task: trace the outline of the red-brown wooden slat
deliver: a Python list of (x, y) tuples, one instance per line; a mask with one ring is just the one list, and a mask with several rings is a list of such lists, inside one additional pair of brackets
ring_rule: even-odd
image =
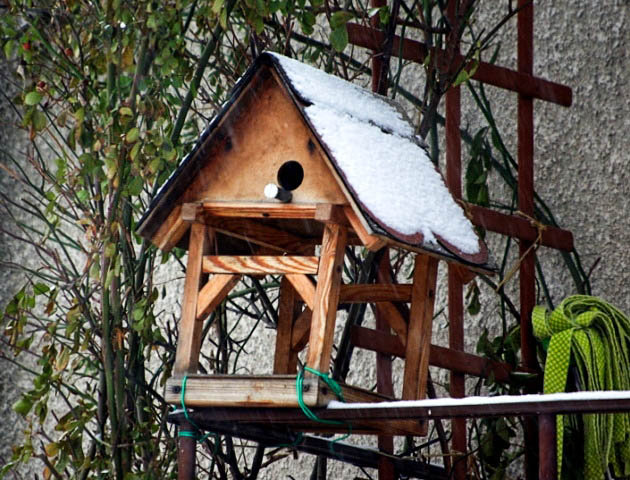
[[(516, 215), (509, 215), (476, 205), (469, 204), (465, 204), (465, 209), (471, 216), (471, 220), (474, 225), (482, 227), (489, 231), (506, 235), (526, 241), (535, 243), (538, 239), (539, 233), (537, 226), (532, 225), (531, 221), (523, 217)], [(551, 226), (544, 226), (540, 236), (540, 244), (552, 248), (569, 252), (573, 250), (574, 246), (573, 241), (573, 234), (569, 231)]]
[[(491, 361), (485, 358), (476, 355), (458, 351), (435, 345), (431, 345), (430, 349), (429, 364), (441, 368), (458, 371), (470, 375), (485, 378), (491, 375), (499, 382), (508, 381), (511, 369), (508, 364)], [(405, 350), (398, 336), (380, 333), (365, 327), (354, 326), (351, 331), (352, 342), (356, 347), (404, 358)]]
[[(461, 87), (453, 87), (446, 94), (446, 113), (445, 117), (446, 153), (447, 166), (446, 173), (446, 181), (452, 195), (457, 199), (461, 199), (462, 187), (461, 148)], [(460, 277), (454, 269), (449, 266), (448, 271), (448, 304), (449, 326), (449, 346), (452, 351), (464, 352), (464, 344), (463, 286)], [(451, 455), (466, 455), (467, 447), (466, 419), (451, 419)], [(460, 371), (450, 369), (449, 393), (452, 397), (459, 398), (466, 396), (465, 387), (466, 376)], [(464, 480), (466, 476), (466, 464), (457, 456), (452, 461), (452, 474), (455, 480)], [(448, 2), (448, 16), (455, 21), (455, 2)]]
[[(497, 66), (481, 61), (472, 78), (487, 84), (508, 90), (525, 94), (533, 98), (547, 101), (568, 107), (572, 104), (572, 91), (569, 87), (524, 73), (519, 72), (503, 67)], [(347, 23), (349, 43), (373, 50), (379, 51), (384, 39), (384, 35), (381, 31), (353, 23)], [(402, 49), (402, 58), (423, 64), (428, 52), (426, 45), (418, 41), (403, 38)], [(400, 52), (400, 37), (395, 35), (393, 45), (393, 52)], [(463, 56), (457, 56), (455, 62), (463, 62)]]

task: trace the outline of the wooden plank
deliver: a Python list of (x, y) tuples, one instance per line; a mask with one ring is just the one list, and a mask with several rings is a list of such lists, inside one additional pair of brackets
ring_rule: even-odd
[(284, 276), (280, 284), (278, 312), (278, 319), (275, 346), (273, 374), (291, 374), (296, 372), (291, 370), (292, 344), (293, 325), (298, 313), (297, 309), (298, 305), (297, 298), (297, 293), (289, 281)]
[(389, 302), (381, 302), (374, 305), (377, 315), (381, 316), (390, 326), (396, 333), (400, 342), (403, 347), (407, 342), (408, 322), (394, 304)]
[(313, 310), (315, 303), (315, 293), (316, 289), (314, 284), (312, 280), (307, 276), (302, 274), (287, 274), (286, 277), (292, 284), (302, 299), (309, 309)]
[(219, 305), (238, 282), (242, 276), (231, 274), (214, 275), (202, 288), (199, 292), (197, 303), (197, 312), (196, 314), (197, 320), (203, 320)]
[[(299, 407), (296, 391), (296, 375), (253, 376), (249, 375), (208, 375), (192, 374), (187, 376), (184, 402), (187, 407), (219, 407), (223, 406), (238, 407)], [(336, 396), (330, 389), (319, 377), (305, 376), (303, 386), (303, 399), (305, 404), (311, 407), (327, 405), (331, 400), (337, 400)], [(349, 403), (367, 403), (389, 401), (392, 398), (357, 387), (341, 384), (344, 399)], [(166, 381), (165, 400), (168, 404), (180, 405), (183, 377), (175, 376)]]
[(337, 224), (325, 224), (322, 242), (318, 280), (315, 295), (309, 340), (309, 346), (306, 361), (307, 366), (323, 373), (328, 373), (332, 348), (342, 271), (342, 267), (345, 250), (347, 231), (345, 227)]
[[(507, 68), (494, 65), (484, 62), (480, 62), (472, 78), (487, 84), (526, 95), (530, 97), (551, 102), (567, 107), (572, 105), (572, 91), (569, 87), (537, 77), (527, 73), (518, 72)], [(385, 39), (384, 32), (354, 23), (347, 23), (347, 29), (350, 43), (379, 52)], [(400, 53), (402, 58), (423, 64), (430, 50), (421, 42), (409, 39), (403, 39), (399, 36), (393, 36), (393, 52)], [(453, 68), (457, 68), (464, 59), (461, 55), (456, 54), (453, 63)], [(440, 50), (432, 50), (432, 55), (445, 55), (446, 53)]]
[[(186, 407), (217, 407), (221, 406), (272, 407), (299, 407), (297, 400), (295, 375), (257, 376), (222, 375), (188, 375), (186, 383), (185, 400)], [(319, 382), (317, 378), (304, 378), (303, 402), (308, 406), (315, 406), (324, 398), (331, 400), (335, 398), (331, 392), (320, 392)], [(181, 397), (182, 377), (173, 377), (166, 382), (165, 401), (170, 404), (181, 405)]]
[(176, 206), (171, 213), (159, 227), (153, 236), (152, 241), (160, 250), (169, 251), (177, 245), (177, 244), (188, 229), (190, 225), (181, 218), (181, 206)]
[(340, 286), (340, 294), (339, 303), (363, 303), (386, 302), (410, 302), (411, 298), (412, 284), (390, 284), (349, 284)]
[(181, 316), (175, 362), (173, 368), (174, 374), (193, 373), (197, 371), (199, 353), (201, 338), (201, 331), (203, 323), (197, 316), (198, 296), (203, 273), (201, 268), (203, 255), (209, 247), (207, 227), (200, 224), (192, 224), (190, 236), (188, 260), (187, 265)]
[(406, 400), (412, 400), (425, 397), (432, 328), (432, 321), (435, 297), (435, 290), (438, 261), (431, 257), (423, 255), (417, 255), (415, 260), (414, 277), (410, 315), (405, 352), (405, 363), (402, 398)]
[(316, 211), (316, 204), (276, 203), (234, 202), (203, 202), (202, 207), (203, 213), (217, 217), (259, 218), (272, 219), (314, 219)]
[[(491, 376), (501, 383), (509, 380), (512, 369), (508, 364), (494, 361), (475, 355), (432, 344), (430, 347), (429, 364), (437, 367), (483, 378)], [(398, 336), (376, 331), (365, 327), (353, 326), (351, 332), (351, 340), (356, 347), (402, 358), (405, 356), (405, 349)]]
[(354, 211), (351, 206), (345, 206), (344, 211), (345, 215), (353, 229), (363, 244), (368, 250), (377, 251), (384, 247), (387, 243), (384, 238), (373, 235), (370, 234), (365, 227)]
[[(515, 215), (509, 215), (476, 205), (465, 203), (464, 207), (474, 225), (479, 226), (493, 232), (517, 238), (521, 240), (532, 242), (539, 240), (539, 231), (537, 227), (532, 225), (531, 221), (521, 216)], [(552, 248), (569, 252), (574, 250), (573, 236), (570, 231), (547, 225), (544, 225), (540, 236), (540, 244)]]
[(219, 255), (217, 256), (204, 256), (203, 261), (203, 271), (207, 273), (217, 273), (224, 274), (229, 273), (252, 274), (316, 274), (318, 270), (319, 260), (318, 256), (270, 256), (266, 255), (246, 256), (239, 256)]
[(262, 224), (254, 220), (226, 217), (214, 217), (210, 215), (204, 215), (201, 219), (202, 222), (211, 227), (220, 233), (257, 245), (281, 252), (292, 253), (307, 254), (308, 250), (312, 250), (313, 245), (319, 244), (319, 238), (304, 238), (282, 230)]
[(304, 349), (308, 342), (308, 338), (310, 333), (310, 328), (312, 317), (312, 311), (310, 308), (306, 307), (296, 320), (293, 327), (291, 342), (292, 349), (298, 352)]
[(344, 212), (343, 205), (327, 204), (318, 204), (316, 207), (315, 220), (325, 223), (334, 223), (346, 226), (350, 226)]

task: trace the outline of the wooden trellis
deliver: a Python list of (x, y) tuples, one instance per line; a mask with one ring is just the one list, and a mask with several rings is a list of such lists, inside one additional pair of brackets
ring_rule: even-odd
[[(572, 104), (572, 92), (569, 87), (534, 76), (533, 69), (534, 41), (534, 3), (527, 0), (519, 0), (517, 6), (520, 10), (517, 15), (517, 70), (480, 62), (472, 78), (485, 84), (514, 92), (518, 95), (517, 133), (518, 141), (518, 208), (524, 215), (534, 218), (534, 100), (537, 99), (568, 107)], [(538, 370), (531, 321), (531, 313), (535, 304), (535, 249), (531, 248), (536, 240), (541, 245), (568, 252), (573, 251), (573, 237), (570, 231), (547, 226), (541, 231), (524, 217), (501, 213), (471, 204), (468, 208), (474, 224), (496, 233), (510, 236), (519, 240), (519, 253), (523, 258), (519, 267), (521, 343), (522, 368), (533, 372)], [(446, 179), (452, 194), (461, 199), (462, 187), (461, 144), (461, 100), (460, 86), (447, 91), (445, 108), (446, 128)], [(449, 267), (448, 285), (449, 347), (455, 351), (464, 351), (463, 301), (463, 284), (460, 274)], [(382, 85), (378, 76), (381, 70), (378, 58), (385, 41), (385, 35), (382, 31), (355, 24), (348, 24), (349, 43), (372, 50), (376, 54), (373, 66), (373, 88)], [(400, 52), (404, 59), (422, 64), (429, 53), (429, 48), (420, 42), (394, 36), (391, 52)], [(465, 418), (452, 419), (452, 451), (465, 453), (467, 447)], [(465, 371), (451, 368), (450, 391), (452, 397), (465, 397)], [(538, 478), (537, 450), (526, 450), (526, 479)], [(537, 445), (537, 426), (535, 417), (525, 417), (525, 445)], [(459, 480), (466, 477), (466, 462), (455, 462), (453, 477)], [(386, 467), (379, 470), (382, 479), (394, 478), (390, 470)], [(449, 2), (449, 15), (454, 18), (455, 2)], [(383, 6), (382, 0), (373, 0), (372, 6)], [(384, 442), (381, 446), (391, 446), (391, 442)], [(530, 392), (535, 391), (536, 386), (530, 386)], [(455, 61), (462, 61), (463, 57), (456, 57)]]

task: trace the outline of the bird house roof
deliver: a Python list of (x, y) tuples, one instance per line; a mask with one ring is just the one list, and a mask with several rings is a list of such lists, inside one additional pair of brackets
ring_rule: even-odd
[[(196, 145), (162, 187), (139, 223), (139, 233), (150, 239), (177, 205), (186, 199), (186, 187), (203, 167), (203, 163), (216, 161), (207, 152), (212, 144), (224, 140), (225, 134), (219, 134), (219, 126), (229, 116), (233, 106), (243, 95), (261, 70), (269, 70), (291, 100), (294, 108), (310, 131), (318, 150), (322, 151), (332, 178), (339, 188), (367, 231), (397, 244), (423, 250), (487, 269), (488, 254), (486, 246), (479, 238), (462, 208), (450, 194), (441, 175), (432, 162), (421, 138), (415, 135), (413, 127), (400, 107), (389, 99), (375, 94), (356, 85), (297, 61), (274, 53), (262, 53), (236, 84), (230, 98), (204, 131)], [(253, 124), (247, 128), (260, 130), (263, 136), (265, 125)], [(260, 193), (260, 202), (270, 202)]]

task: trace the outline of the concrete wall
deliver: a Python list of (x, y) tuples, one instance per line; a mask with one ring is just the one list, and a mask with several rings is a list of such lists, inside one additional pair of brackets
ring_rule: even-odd
[[(597, 263), (592, 272), (593, 293), (630, 312), (630, 296), (628, 292), (630, 281), (630, 219), (630, 168), (628, 164), (630, 148), (630, 98), (628, 76), (630, 72), (630, 2), (626, 0), (591, 0), (577, 4), (568, 0), (535, 2), (536, 28), (535, 74), (571, 86), (574, 93), (573, 107), (565, 108), (539, 101), (535, 103), (536, 132), (536, 188), (554, 213), (561, 226), (573, 232), (577, 249), (587, 270)], [(573, 292), (572, 284), (558, 254), (542, 248), (540, 254), (555, 303)], [(490, 92), (500, 103), (495, 106), (503, 130), (514, 132), (516, 100), (512, 94)], [(13, 388), (7, 385), (15, 380), (5, 375), (4, 365), (0, 370), (0, 415), (6, 425), (14, 423), (8, 409), (13, 397)], [(514, 66), (513, 36), (508, 32), (504, 37), (501, 64)], [(0, 108), (0, 141), (6, 145), (14, 142), (14, 132), (5, 128), (6, 108)], [(473, 344), (480, 325), (493, 326), (492, 317), (476, 319), (470, 326), (469, 349)], [(1, 255), (19, 258), (21, 249), (2, 237)], [(288, 460), (268, 478), (276, 478), (296, 463), (310, 467), (311, 459), (295, 462)], [(470, 112), (464, 114), (464, 121), (474, 125), (479, 123), (478, 116)], [(0, 443), (6, 445), (13, 441), (13, 435), (4, 428)], [(0, 274), (4, 285), (17, 285), (8, 273), (3, 270)], [(6, 286), (0, 292), (0, 300), (5, 301), (11, 292)], [(443, 331), (444, 319), (436, 324), (436, 335)], [(6, 177), (0, 172), (3, 188), (11, 187)], [(492, 306), (486, 306), (484, 312), (492, 312)], [(507, 142), (513, 145), (513, 139), (508, 135)]]

